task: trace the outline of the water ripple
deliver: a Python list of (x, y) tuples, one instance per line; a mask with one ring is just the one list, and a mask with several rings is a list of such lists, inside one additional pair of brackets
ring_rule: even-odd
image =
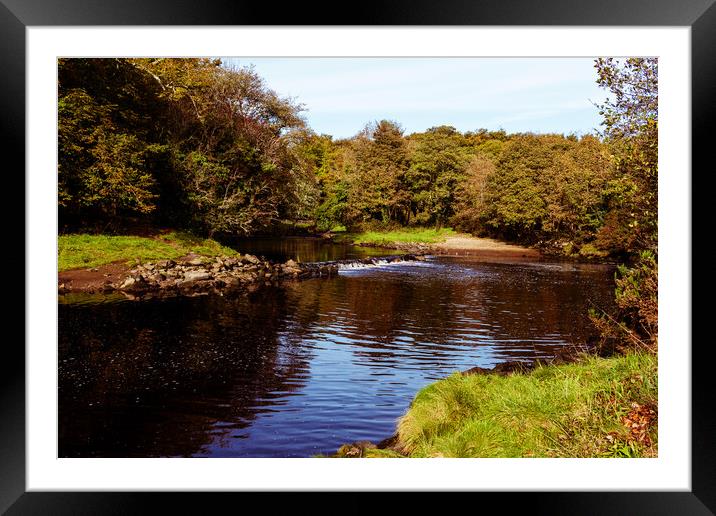
[(366, 439), (377, 441), (393, 434), (396, 419), (404, 413), (416, 392), (431, 381), (474, 366), (491, 367), (504, 360), (528, 360), (547, 357), (565, 345), (583, 343), (592, 330), (586, 314), (590, 299), (607, 307), (612, 297), (612, 272), (604, 268), (542, 263), (491, 263), (474, 259), (437, 257), (424, 262), (401, 262), (340, 271), (337, 278), (312, 280), (267, 288), (248, 296), (165, 299), (138, 303), (85, 299), (59, 306), (60, 456), (159, 456), (290, 457), (332, 452), (342, 443)]

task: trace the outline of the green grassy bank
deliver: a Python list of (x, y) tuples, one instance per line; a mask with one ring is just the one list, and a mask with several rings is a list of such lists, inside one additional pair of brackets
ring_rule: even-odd
[(141, 261), (148, 261), (166, 259), (174, 259), (192, 253), (208, 256), (227, 255), (235, 255), (235, 251), (222, 245), (212, 239), (205, 239), (183, 232), (169, 232), (150, 237), (77, 234), (58, 235), (58, 270), (62, 271), (81, 268), (90, 268), (118, 261), (133, 262), (137, 259)]
[(439, 243), (445, 241), (446, 238), (455, 234), (452, 228), (439, 228), (441, 229), (415, 227), (417, 228), (402, 228), (394, 230), (382, 230), (368, 231), (357, 233), (346, 233), (337, 237), (341, 240), (346, 241), (350, 241), (356, 244), (386, 245), (394, 243)]
[[(417, 395), (408, 411), (398, 422), (396, 450), (362, 449), (360, 457), (650, 457), (657, 455), (657, 357), (650, 354), (629, 354), (610, 358), (591, 357), (577, 363), (539, 367), (529, 374), (497, 375), (463, 375), (456, 373), (421, 390)], [(338, 456), (351, 456), (351, 445), (339, 449)]]

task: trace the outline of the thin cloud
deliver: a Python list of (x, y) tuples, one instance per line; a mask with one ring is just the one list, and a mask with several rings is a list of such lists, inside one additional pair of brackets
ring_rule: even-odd
[(236, 58), (223, 60), (228, 64), (242, 66), (253, 65), (271, 88), (281, 95), (294, 97), (307, 108), (305, 115), (311, 127), (318, 132), (343, 137), (354, 135), (370, 120), (389, 118), (399, 121), (408, 132), (422, 131), (432, 126), (447, 124), (464, 131), (482, 127), (493, 129), (500, 127), (512, 131), (583, 133), (592, 131), (600, 122), (597, 110), (589, 99), (602, 99), (605, 93), (597, 87), (593, 59), (529, 58)]

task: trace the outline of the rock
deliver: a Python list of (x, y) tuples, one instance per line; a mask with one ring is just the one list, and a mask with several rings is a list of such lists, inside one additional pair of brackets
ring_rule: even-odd
[(399, 441), (398, 435), (397, 433), (392, 436), (385, 439), (377, 443), (376, 448), (381, 449), (393, 449), (397, 445)]
[(376, 448), (376, 445), (368, 441), (361, 441), (356, 443), (346, 444), (340, 447), (336, 455), (339, 457), (350, 458), (359, 458), (364, 457), (367, 450), (374, 449)]
[(261, 263), (261, 259), (260, 261), (256, 256), (249, 254), (245, 254), (240, 260), (244, 263), (257, 265)]
[(136, 283), (136, 279), (130, 276), (131, 277), (126, 278), (122, 284), (118, 287), (121, 290), (126, 290), (132, 288)]
[(289, 260), (285, 262), (284, 266), (288, 268), (298, 268), (298, 264), (293, 259), (289, 259)]
[(131, 276), (127, 277), (119, 287), (118, 286), (119, 290), (142, 290), (147, 288), (147, 284), (143, 276), (139, 275), (135, 277)]
[(239, 278), (235, 277), (231, 277), (223, 279), (227, 287), (237, 287), (239, 286), (241, 282)]
[(204, 264), (204, 260), (201, 258), (195, 258), (185, 263), (189, 264), (188, 265), (196, 266), (200, 266)]
[(516, 361), (508, 361), (497, 364), (493, 369), (488, 369), (480, 367), (474, 367), (461, 373), (464, 375), (483, 374), (488, 374), (507, 375), (515, 373), (523, 373), (531, 371), (536, 366), (532, 363), (528, 363)]
[(163, 269), (169, 269), (175, 266), (176, 264), (177, 263), (172, 260), (162, 260), (155, 263), (156, 267)]
[(184, 276), (184, 281), (188, 282), (191, 281), (201, 281), (211, 279), (211, 274), (207, 272), (201, 271), (187, 271)]

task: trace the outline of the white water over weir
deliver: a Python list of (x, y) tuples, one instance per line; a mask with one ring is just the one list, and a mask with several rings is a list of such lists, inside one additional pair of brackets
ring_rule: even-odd
[(420, 255), (404, 254), (406, 255), (397, 255), (376, 257), (357, 259), (349, 259), (326, 262), (322, 262), (306, 263), (307, 266), (336, 266), (339, 271), (346, 271), (359, 269), (372, 268), (393, 264), (408, 262), (425, 261), (426, 256)]

